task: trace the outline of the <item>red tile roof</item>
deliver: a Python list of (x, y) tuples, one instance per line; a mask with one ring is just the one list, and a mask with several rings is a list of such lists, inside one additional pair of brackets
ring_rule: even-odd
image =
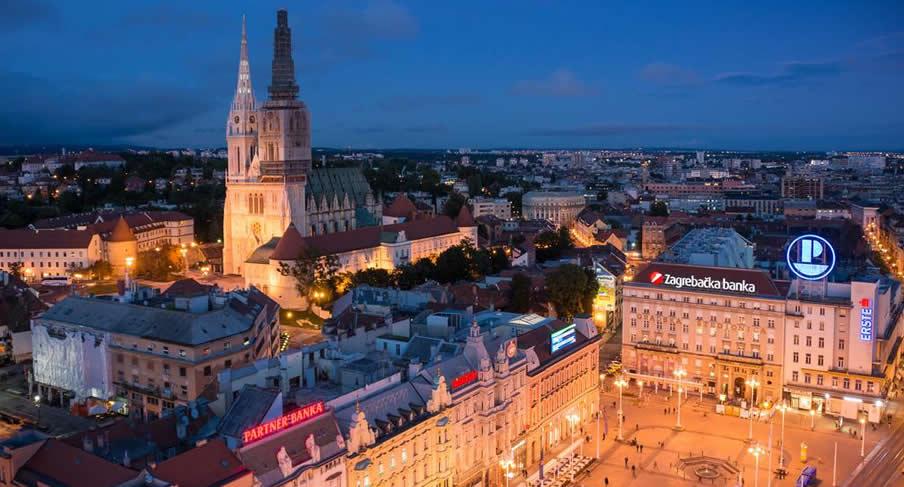
[(135, 241), (136, 239), (124, 217), (120, 216), (116, 222), (111, 234), (107, 240), (111, 242), (118, 242)]
[(168, 287), (162, 294), (167, 296), (182, 297), (204, 295), (208, 294), (213, 286), (202, 284), (191, 278), (179, 280)]
[(111, 462), (55, 439), (51, 438), (46, 441), (25, 464), (16, 475), (17, 479), (36, 479), (47, 485), (64, 485), (70, 487), (113, 487), (130, 480), (138, 478), (139, 472)]
[(181, 487), (208, 487), (222, 485), (229, 481), (252, 476), (252, 472), (245, 467), (241, 462), (226, 446), (222, 440), (215, 440), (159, 463), (151, 472), (154, 477), (174, 483)]
[(383, 214), (384, 216), (395, 217), (401, 217), (410, 220), (414, 219), (417, 212), (417, 208), (407, 197), (404, 193), (400, 193), (393, 201), (393, 202), (384, 209)]
[(270, 258), (274, 260), (294, 260), (298, 258), (304, 245), (303, 239), (300, 233), (297, 229), (294, 223), (290, 223), (286, 230), (280, 239)]
[(301, 250), (301, 245), (317, 249), (328, 254), (335, 254), (379, 246), (385, 235), (404, 231), (406, 236), (407, 240), (417, 240), (442, 235), (458, 233), (458, 229), (451, 219), (446, 216), (440, 216), (432, 218), (415, 220), (391, 225), (365, 227), (348, 231), (302, 238), (296, 245), (285, 247), (279, 256), (288, 255), (297, 256)]
[(458, 227), (471, 227), (476, 226), (474, 219), (467, 205), (468, 204), (463, 204), (457, 216), (456, 217), (455, 222)]
[(0, 230), (0, 249), (87, 249), (96, 232), (88, 230), (43, 230), (15, 229), (13, 230)]

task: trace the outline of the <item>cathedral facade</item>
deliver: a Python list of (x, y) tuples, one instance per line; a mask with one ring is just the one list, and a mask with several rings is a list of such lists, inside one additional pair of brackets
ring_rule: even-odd
[(341, 232), (376, 223), (381, 218), (382, 202), (374, 196), (361, 171), (354, 168), (312, 168), (311, 145), (311, 118), (306, 104), (298, 99), (299, 87), (295, 80), (290, 29), (286, 10), (278, 10), (274, 37), (274, 54), (272, 62), (272, 78), (267, 101), (258, 106), (253, 93), (244, 20), (243, 25), (237, 87), (231, 107), (226, 130), (228, 153), (226, 196), (224, 211), (224, 274), (244, 274), (246, 261), (257, 248), (278, 237), (292, 224), (305, 236)]

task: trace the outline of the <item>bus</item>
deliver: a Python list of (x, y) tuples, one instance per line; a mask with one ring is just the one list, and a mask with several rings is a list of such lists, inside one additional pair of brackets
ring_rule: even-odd
[(66, 275), (47, 275), (42, 278), (41, 283), (43, 286), (52, 287), (62, 287), (71, 285), (71, 280), (70, 276)]

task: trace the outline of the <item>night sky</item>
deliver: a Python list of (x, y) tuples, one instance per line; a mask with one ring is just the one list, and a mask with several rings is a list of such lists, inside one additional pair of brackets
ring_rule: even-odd
[(224, 146), (226, 117), (236, 82), (242, 15), (246, 14), (253, 83), (259, 103), (267, 96), (276, 8), (288, 7), (300, 96), (312, 110), (314, 146), (370, 148), (413, 147), (670, 147), (757, 150), (904, 150), (904, 1), (732, 2), (589, 2), (462, 1), (428, 2), (206, 1), (179, 2), (18, 0), (0, 8), (0, 144), (47, 143), (114, 144), (128, 143), (164, 147)]

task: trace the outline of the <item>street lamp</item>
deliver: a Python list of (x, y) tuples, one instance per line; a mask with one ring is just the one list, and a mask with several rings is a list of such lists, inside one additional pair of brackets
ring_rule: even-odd
[(861, 427), (861, 456), (862, 458), (865, 454), (865, 426), (866, 420), (863, 418), (860, 419)]
[(783, 471), (784, 469), (783, 460), (784, 456), (783, 452), (784, 438), (785, 414), (789, 407), (783, 403), (783, 404), (777, 407), (782, 413), (782, 427), (781, 431), (780, 454), (780, 464), (779, 469)]
[(643, 400), (642, 399), (643, 391), (643, 387), (644, 383), (642, 380), (638, 380), (637, 382), (639, 390), (639, 399)]
[(764, 452), (763, 448), (758, 445), (754, 445), (753, 447), (748, 448), (748, 452), (754, 455), (755, 459), (755, 466), (754, 475), (755, 483), (754, 487), (758, 487), (758, 460), (760, 455)]
[(815, 410), (810, 409), (811, 423), (811, 430), (812, 432), (815, 428)]
[(682, 382), (682, 378), (687, 374), (685, 370), (679, 369), (674, 371), (674, 375), (678, 378), (677, 413), (676, 425), (676, 429), (682, 429), (680, 418), (681, 418), (681, 404)]
[(34, 405), (37, 410), (37, 421), (39, 427), (40, 425), (40, 406), (41, 396), (36, 394), (33, 398), (34, 402)]
[(756, 389), (760, 384), (757, 380), (753, 379), (746, 380), (747, 385), (751, 387), (751, 401), (749, 419), (749, 432), (748, 441), (753, 441), (753, 410), (755, 393)]
[(509, 459), (500, 460), (500, 467), (505, 471), (504, 475), (506, 480), (506, 487), (509, 485), (509, 480), (512, 476), (510, 469), (514, 466), (514, 462)]
[(622, 429), (623, 418), (622, 401), (622, 388), (628, 385), (627, 381), (621, 377), (615, 380), (614, 385), (618, 388), (619, 392), (619, 408), (617, 413), (618, 415), (618, 434), (617, 438), (620, 442), (623, 440)]

